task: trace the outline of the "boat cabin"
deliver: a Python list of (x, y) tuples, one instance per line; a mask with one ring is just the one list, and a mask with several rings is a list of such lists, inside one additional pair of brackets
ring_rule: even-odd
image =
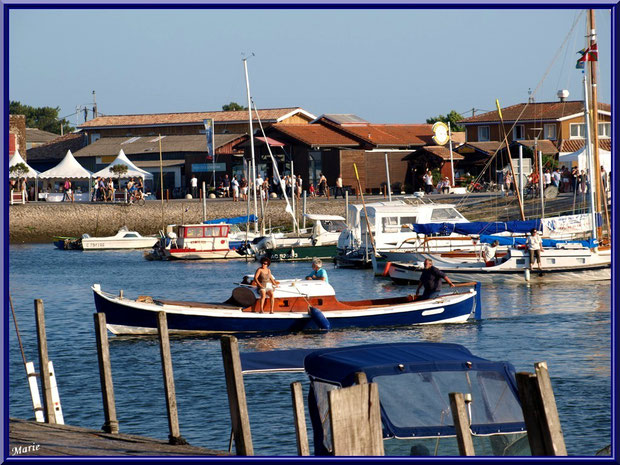
[(172, 242), (172, 248), (204, 250), (207, 249), (213, 250), (228, 249), (228, 236), (230, 229), (230, 225), (224, 224), (209, 225), (201, 224), (192, 224), (188, 225), (169, 225), (167, 235)]

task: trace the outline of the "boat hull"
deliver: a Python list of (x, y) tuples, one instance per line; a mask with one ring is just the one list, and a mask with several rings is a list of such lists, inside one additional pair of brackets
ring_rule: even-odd
[[(123, 298), (102, 292), (96, 284), (93, 288), (96, 310), (105, 313), (108, 329), (115, 334), (126, 334), (130, 335), (153, 334), (157, 332), (157, 313), (166, 312), (169, 331), (176, 333), (259, 333), (313, 331), (322, 329), (308, 312), (277, 312), (273, 314), (245, 311), (240, 307), (223, 304), (209, 304), (209, 308), (164, 304), (156, 302), (150, 303)], [(480, 310), (480, 293), (478, 285), (461, 294), (453, 294), (423, 301), (418, 301), (395, 305), (386, 305), (350, 310), (334, 310), (322, 309), (322, 313), (328, 320), (332, 329), (360, 328), (382, 326), (404, 326), (420, 324), (449, 323), (463, 323), (475, 312)]]
[(143, 237), (136, 239), (117, 239), (119, 240), (105, 239), (106, 240), (96, 238), (82, 239), (82, 246), (83, 250), (110, 250), (133, 249), (152, 248), (159, 239), (156, 237)]
[(313, 258), (328, 259), (335, 257), (337, 250), (337, 245), (333, 245), (290, 247), (281, 247), (273, 249), (269, 249), (265, 251), (265, 255), (269, 257), (272, 262), (281, 261), (303, 261), (312, 260)]

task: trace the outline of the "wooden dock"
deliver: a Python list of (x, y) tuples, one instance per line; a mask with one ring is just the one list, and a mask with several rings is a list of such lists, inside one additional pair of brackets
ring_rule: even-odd
[(43, 423), (19, 419), (10, 418), (9, 427), (9, 456), (16, 456), (224, 456), (229, 454), (225, 452), (187, 445), (171, 445), (166, 441), (134, 435), (122, 434), (112, 434), (80, 427), (64, 425)]

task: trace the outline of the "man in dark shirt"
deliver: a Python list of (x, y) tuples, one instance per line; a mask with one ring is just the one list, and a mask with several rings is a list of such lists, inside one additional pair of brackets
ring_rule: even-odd
[(436, 296), (441, 289), (441, 280), (444, 279), (452, 288), (454, 285), (444, 272), (433, 266), (431, 258), (424, 261), (424, 269), (421, 274), (418, 286), (416, 290), (416, 296), (418, 296), (420, 288), (424, 285), (424, 291), (420, 299), (421, 300), (428, 299)]

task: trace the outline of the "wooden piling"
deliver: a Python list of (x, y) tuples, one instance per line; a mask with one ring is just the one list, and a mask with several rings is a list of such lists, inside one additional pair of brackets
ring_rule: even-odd
[(94, 319), (98, 361), (103, 405), (105, 422), (101, 429), (105, 432), (115, 434), (119, 434), (119, 426), (116, 414), (113, 381), (111, 369), (111, 365), (105, 313), (101, 312), (93, 314)]
[(39, 363), (40, 375), (43, 394), (43, 400), (46, 422), (52, 424), (56, 424), (55, 414), (52, 396), (52, 390), (50, 380), (48, 350), (46, 334), (43, 300), (37, 298), (34, 302), (38, 345)]
[(226, 335), (221, 337), (222, 354), (227, 388), (232, 426), (235, 442), (236, 455), (245, 456), (253, 455), (253, 449), (247, 405), (237, 339), (234, 336)]
[(159, 336), (161, 357), (167, 408), (169, 429), (169, 444), (183, 445), (188, 443), (180, 436), (180, 429), (178, 419), (178, 415), (175, 391), (174, 379), (171, 356), (166, 312), (158, 312), (158, 332)]
[(524, 372), (516, 374), (516, 379), (531, 451), (533, 456), (567, 456), (566, 449), (547, 369), (545, 361), (535, 364), (537, 374)]
[(383, 456), (384, 452), (378, 388), (376, 383), (367, 383), (329, 391), (329, 411), (332, 435), (333, 455), (340, 456)]
[(356, 372), (354, 376), (355, 380), (355, 383), (359, 385), (360, 384), (364, 384), (368, 383), (366, 374), (363, 372)]
[(463, 394), (461, 393), (449, 393), (450, 405), (453, 421), (455, 427), (459, 453), (462, 456), (474, 456), (475, 454), (470, 428), (470, 422)]
[(310, 455), (304, 408), (303, 395), (302, 387), (300, 382), (294, 382), (290, 384), (291, 388), (295, 425), (297, 449), (299, 456), (308, 456)]

